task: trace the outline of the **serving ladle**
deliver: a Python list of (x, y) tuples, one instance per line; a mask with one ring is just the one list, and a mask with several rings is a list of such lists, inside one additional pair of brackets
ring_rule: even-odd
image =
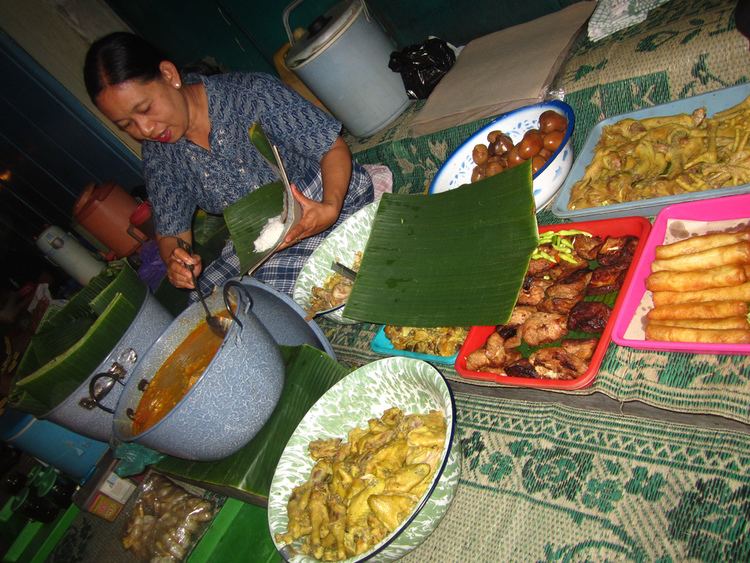
[[(227, 332), (227, 328), (220, 318), (212, 315), (205, 301), (205, 299), (198, 285), (194, 270), (194, 264), (186, 264), (186, 266), (190, 272), (195, 290), (198, 293), (199, 299), (205, 310), (206, 316), (206, 322), (210, 329), (217, 335), (223, 338)], [(177, 237), (178, 246), (192, 256), (192, 249), (191, 245), (179, 237)]]

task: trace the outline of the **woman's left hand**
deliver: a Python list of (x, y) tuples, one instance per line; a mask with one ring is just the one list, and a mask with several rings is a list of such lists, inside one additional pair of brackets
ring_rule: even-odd
[(295, 245), (303, 239), (310, 237), (324, 231), (333, 225), (337, 220), (340, 214), (341, 208), (331, 203), (316, 201), (305, 197), (293, 183), (291, 186), (294, 198), (299, 202), (302, 208), (302, 216), (300, 222), (291, 229), (280, 246), (279, 250)]

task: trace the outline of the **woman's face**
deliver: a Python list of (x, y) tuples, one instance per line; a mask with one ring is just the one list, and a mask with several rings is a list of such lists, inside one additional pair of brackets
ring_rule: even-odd
[(143, 140), (167, 143), (175, 142), (185, 135), (190, 125), (190, 120), (187, 101), (181, 89), (180, 77), (173, 65), (165, 62), (170, 68), (162, 69), (162, 76), (147, 82), (131, 80), (118, 84), (106, 86), (96, 98), (97, 106), (111, 121), (137, 141)]

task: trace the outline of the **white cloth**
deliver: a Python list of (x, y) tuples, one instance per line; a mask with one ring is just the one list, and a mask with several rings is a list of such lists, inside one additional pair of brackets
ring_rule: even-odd
[(588, 24), (588, 37), (593, 41), (598, 41), (618, 31), (642, 22), (647, 18), (649, 11), (665, 3), (670, 0), (599, 0)]

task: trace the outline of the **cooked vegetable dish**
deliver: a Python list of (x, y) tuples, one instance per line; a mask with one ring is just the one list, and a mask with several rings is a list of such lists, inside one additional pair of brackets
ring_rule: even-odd
[(384, 330), (385, 334), (396, 349), (438, 356), (454, 356), (466, 338), (467, 333), (466, 329), (461, 327), (446, 327), (426, 328), (404, 327), (386, 325)]
[(430, 485), (444, 449), (446, 423), (444, 415), (437, 410), (425, 414), (406, 414), (394, 407), (385, 411), (381, 418), (369, 420), (367, 428), (353, 428), (348, 435), (348, 443), (339, 438), (315, 440), (309, 443), (309, 453), (315, 463), (308, 481), (292, 490), (287, 506), (288, 524), (286, 533), (275, 536), (277, 542), (289, 544), (297, 551), (324, 561), (341, 560), (363, 553), (380, 542), (410, 514)]
[(582, 177), (572, 188), (568, 208), (573, 210), (738, 185), (750, 182), (750, 97), (737, 105), (707, 118), (705, 108), (696, 109), (691, 115), (683, 114), (642, 119), (625, 119), (603, 128), (593, 156)]

